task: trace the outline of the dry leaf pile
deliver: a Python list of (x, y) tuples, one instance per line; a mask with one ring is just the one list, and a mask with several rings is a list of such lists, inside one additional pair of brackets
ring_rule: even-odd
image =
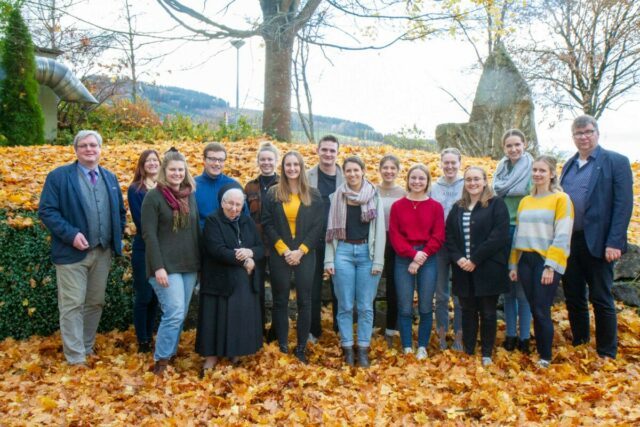
[[(178, 359), (163, 378), (156, 378), (149, 370), (153, 356), (137, 354), (133, 330), (98, 335), (97, 356), (90, 361), (90, 369), (82, 370), (65, 364), (58, 333), (51, 337), (36, 337), (20, 342), (8, 339), (0, 343), (0, 425), (48, 424), (63, 425), (203, 425), (211, 423), (229, 425), (304, 425), (308, 424), (379, 425), (421, 425), (435, 423), (453, 425), (507, 424), (518, 425), (638, 425), (640, 421), (640, 319), (634, 311), (625, 308), (619, 315), (620, 352), (617, 360), (598, 359), (592, 345), (573, 348), (568, 344), (569, 328), (564, 307), (554, 310), (556, 330), (553, 363), (547, 371), (535, 368), (536, 357), (496, 349), (493, 366), (482, 368), (479, 356), (469, 356), (449, 350), (443, 352), (436, 349), (434, 338), (427, 360), (420, 361), (387, 348), (383, 338), (376, 334), (372, 344), (372, 367), (368, 370), (346, 367), (342, 365), (338, 337), (330, 330), (329, 311), (324, 312), (325, 333), (317, 345), (309, 345), (310, 365), (301, 365), (292, 355), (282, 355), (274, 344), (268, 345), (256, 355), (244, 358), (237, 367), (225, 361), (203, 379), (197, 376), (202, 359), (193, 351), (195, 335), (192, 330), (183, 334)], [(497, 335), (500, 343), (504, 335), (502, 331)]]
[[(76, 159), (71, 146), (41, 146), (37, 147), (0, 147), (0, 208), (37, 210), (39, 196), (47, 174), (55, 167), (71, 162)], [(155, 144), (135, 143), (122, 143), (112, 140), (103, 147), (101, 165), (113, 171), (118, 177), (122, 187), (123, 195), (126, 200), (126, 189), (133, 176), (135, 165), (140, 153), (145, 149), (153, 148), (162, 153), (174, 145), (187, 157), (192, 175), (202, 174), (203, 167), (202, 150), (205, 144), (199, 143), (168, 141), (159, 141)], [(400, 159), (405, 171), (410, 164), (421, 162), (428, 165), (434, 178), (440, 175), (438, 154), (415, 150), (403, 150), (387, 146), (341, 146), (340, 151), (341, 160), (350, 155), (360, 155), (367, 166), (367, 177), (374, 182), (379, 182), (378, 163), (383, 154), (395, 153)], [(225, 173), (237, 179), (243, 184), (257, 175), (256, 154), (260, 141), (255, 139), (225, 143), (229, 157), (225, 165)], [(282, 153), (291, 150), (298, 150), (304, 155), (307, 169), (317, 163), (314, 144), (292, 144), (276, 143)], [(628, 233), (630, 241), (640, 244), (640, 197), (635, 197), (634, 210)], [(463, 166), (478, 165), (484, 167), (491, 176), (495, 169), (497, 162), (488, 158), (464, 158)], [(634, 178), (634, 194), (640, 194), (640, 163), (632, 163)], [(22, 217), (13, 218), (14, 226), (19, 227), (31, 226), (30, 220), (25, 223)], [(130, 220), (129, 231), (135, 230), (133, 224)], [(400, 181), (404, 183), (404, 176), (402, 172)]]

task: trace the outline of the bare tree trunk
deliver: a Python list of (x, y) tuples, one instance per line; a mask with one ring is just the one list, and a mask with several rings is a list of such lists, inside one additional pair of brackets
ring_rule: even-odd
[(277, 38), (264, 37), (265, 43), (265, 85), (263, 122), (262, 126), (265, 133), (281, 141), (290, 141), (291, 137), (290, 125), (291, 121), (291, 79), (292, 55), (295, 33), (285, 34), (280, 33)]

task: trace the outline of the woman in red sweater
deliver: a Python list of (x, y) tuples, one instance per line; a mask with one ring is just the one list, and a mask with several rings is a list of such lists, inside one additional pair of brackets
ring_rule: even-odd
[(436, 201), (427, 196), (431, 180), (428, 168), (422, 164), (417, 164), (409, 169), (407, 177), (407, 195), (394, 203), (391, 208), (389, 226), (389, 238), (396, 253), (395, 268), (395, 280), (398, 304), (398, 323), (404, 354), (412, 353), (412, 313), (414, 290), (417, 286), (420, 319), (418, 331), (418, 348), (416, 356), (420, 361), (428, 356), (426, 349), (429, 343), (433, 319), (433, 304), (437, 275), (437, 261), (435, 255), (443, 244), (444, 238), (444, 216), (443, 207)]

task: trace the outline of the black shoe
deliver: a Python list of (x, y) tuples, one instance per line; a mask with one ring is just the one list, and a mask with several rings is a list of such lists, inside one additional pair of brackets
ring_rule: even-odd
[(138, 353), (150, 353), (151, 351), (151, 342), (140, 342), (138, 345)]
[(358, 347), (358, 353), (357, 351), (358, 361), (358, 365), (363, 368), (369, 368), (370, 364), (368, 354), (369, 347)]
[(281, 344), (283, 343), (279, 343), (279, 349), (281, 353), (288, 354), (288, 345), (287, 343)]
[(518, 344), (518, 338), (514, 336), (506, 336), (503, 346), (507, 351), (514, 351), (516, 348)]
[(343, 352), (345, 360), (345, 363), (349, 366), (354, 366), (355, 364), (355, 356), (353, 347), (343, 347)]
[(524, 354), (530, 355), (529, 354), (531, 353), (530, 348), (530, 339), (526, 339), (522, 340), (519, 340), (518, 345), (518, 350)]
[(295, 356), (298, 360), (304, 364), (308, 364), (308, 362), (305, 351), (306, 349), (306, 345), (304, 346), (298, 345), (295, 350)]

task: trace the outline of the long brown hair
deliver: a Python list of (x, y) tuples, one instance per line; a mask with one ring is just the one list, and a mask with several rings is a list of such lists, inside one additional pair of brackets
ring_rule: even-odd
[[(482, 175), (485, 182), (485, 186), (479, 200), (481, 207), (487, 207), (490, 199), (495, 198), (495, 193), (493, 189), (489, 184), (489, 183), (486, 171), (482, 167), (476, 166), (471, 166), (464, 171), (465, 184), (466, 182), (466, 177), (468, 172), (472, 170), (479, 171)], [(471, 204), (471, 197), (467, 190), (465, 185), (463, 185), (462, 198), (457, 202), (459, 206), (463, 208), (468, 209)]]
[(196, 185), (194, 180), (189, 171), (186, 159), (183, 154), (182, 154), (176, 150), (169, 150), (165, 155), (162, 161), (159, 173), (157, 179), (158, 184), (163, 185), (161, 186), (169, 187), (166, 177), (166, 168), (171, 161), (180, 161), (184, 163), (185, 169), (185, 176), (182, 183), (181, 182), (181, 187), (186, 186), (190, 186), (193, 192), (195, 191)]
[(157, 151), (152, 149), (148, 149), (143, 151), (140, 156), (138, 160), (131, 185), (138, 190), (146, 189), (146, 186), (144, 182), (147, 177), (147, 173), (144, 169), (145, 162), (150, 155), (155, 155), (158, 160), (159, 165), (161, 162), (160, 157)]
[(281, 178), (279, 183), (276, 187), (276, 199), (283, 203), (287, 203), (290, 201), (290, 197), (292, 193), (288, 178), (285, 173), (284, 166), (287, 157), (293, 156), (298, 160), (300, 167), (300, 174), (298, 180), (298, 193), (301, 203), (305, 206), (310, 206), (311, 202), (311, 190), (306, 174), (303, 157), (298, 151), (289, 151), (282, 157), (280, 170), (281, 172)]

